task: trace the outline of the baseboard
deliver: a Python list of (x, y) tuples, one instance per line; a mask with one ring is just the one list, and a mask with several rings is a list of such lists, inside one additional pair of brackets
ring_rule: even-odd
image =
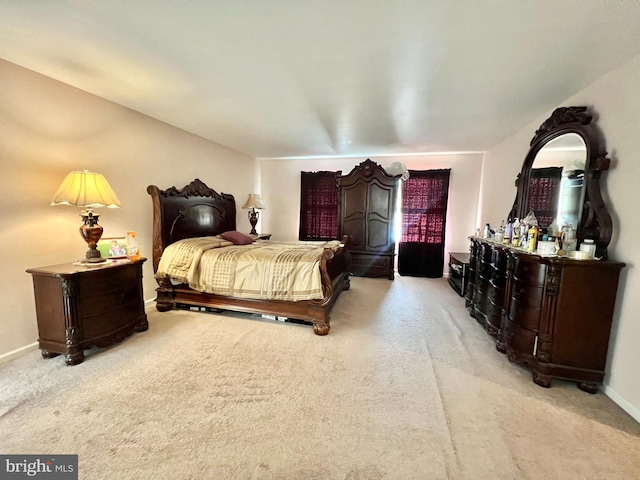
[(613, 389), (607, 385), (604, 385), (603, 393), (604, 393), (633, 418), (640, 424), (640, 409), (632, 404), (619, 394)]
[(29, 352), (38, 349), (38, 342), (33, 343), (1, 355), (0, 356), (0, 364), (2, 364), (15, 359), (22, 356)]
[(146, 300), (144, 303), (145, 307), (145, 311), (146, 310), (156, 305), (156, 299), (149, 299), (151, 300)]

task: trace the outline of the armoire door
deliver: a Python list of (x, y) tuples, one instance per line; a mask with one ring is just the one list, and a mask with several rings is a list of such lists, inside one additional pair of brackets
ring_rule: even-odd
[(341, 205), (342, 235), (349, 235), (349, 248), (352, 250), (364, 250), (367, 246), (366, 229), (367, 207), (368, 187), (366, 183), (360, 180), (341, 189)]
[(393, 235), (393, 213), (395, 202), (395, 186), (382, 185), (375, 180), (368, 184), (368, 204), (365, 235), (366, 243), (365, 248), (369, 250), (383, 252), (393, 252), (394, 248)]

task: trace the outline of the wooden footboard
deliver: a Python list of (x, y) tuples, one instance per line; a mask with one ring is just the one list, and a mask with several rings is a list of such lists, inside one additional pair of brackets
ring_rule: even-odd
[[(334, 253), (331, 249), (325, 248), (320, 264), (323, 294), (323, 299), (296, 302), (269, 300), (246, 299), (222, 296), (195, 291), (186, 285), (172, 285), (170, 281), (163, 279), (158, 279), (156, 306), (159, 311), (168, 311), (180, 304), (251, 313), (273, 315), (306, 321), (312, 323), (314, 332), (318, 335), (328, 335), (330, 328), (330, 312), (336, 300), (343, 290), (348, 290), (350, 286), (348, 270), (350, 263), (350, 255), (347, 247), (343, 247)], [(328, 272), (339, 269), (339, 273), (332, 277)]]

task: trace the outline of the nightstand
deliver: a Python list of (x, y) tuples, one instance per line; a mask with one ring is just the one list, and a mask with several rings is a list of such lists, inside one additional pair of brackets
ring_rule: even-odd
[(255, 240), (270, 240), (272, 234), (268, 233), (260, 233), (256, 234), (249, 234), (250, 238), (251, 237)]
[(108, 261), (97, 266), (76, 265), (71, 263), (30, 269), (26, 272), (32, 275), (33, 280), (40, 349), (43, 358), (51, 358), (64, 353), (66, 365), (77, 365), (84, 361), (84, 350), (93, 347), (105, 347), (121, 341), (133, 333), (148, 330), (148, 323), (144, 308), (142, 281), (142, 266), (146, 259), (133, 260)]

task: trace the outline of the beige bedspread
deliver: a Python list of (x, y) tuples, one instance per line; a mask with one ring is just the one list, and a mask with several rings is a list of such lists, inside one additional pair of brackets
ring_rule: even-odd
[(176, 282), (188, 284), (193, 290), (220, 295), (242, 298), (294, 301), (318, 299), (323, 299), (319, 263), (325, 247), (335, 250), (340, 246), (340, 241), (318, 242), (281, 242), (259, 241), (250, 245), (236, 246), (218, 236), (182, 240), (168, 246), (164, 251), (156, 274), (157, 278), (169, 278)]

